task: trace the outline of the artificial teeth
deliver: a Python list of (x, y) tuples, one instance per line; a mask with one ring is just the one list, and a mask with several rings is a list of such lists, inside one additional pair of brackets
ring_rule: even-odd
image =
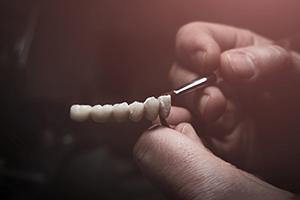
[(128, 120), (129, 116), (129, 107), (127, 103), (125, 102), (120, 104), (115, 104), (113, 107), (113, 109), (112, 113), (115, 120), (115, 121), (119, 122), (123, 122)]
[(160, 103), (160, 107), (159, 112), (161, 117), (166, 118), (167, 118), (170, 112), (171, 108), (171, 96), (169, 95), (162, 95), (164, 96), (160, 96), (158, 99)]
[(150, 97), (146, 99), (144, 103), (144, 110), (145, 116), (148, 120), (153, 121), (157, 118), (159, 110), (160, 104), (159, 100), (154, 97)]
[(107, 105), (101, 106), (102, 105), (97, 105), (93, 106), (92, 110), (91, 111), (91, 117), (95, 122), (102, 123), (109, 121), (109, 120), (111, 117), (113, 109), (113, 106), (108, 104)]
[(88, 119), (90, 114), (90, 112), (92, 108), (91, 106), (87, 105), (73, 105), (72, 107), (71, 105), (70, 111), (70, 115), (71, 119), (73, 119), (75, 121), (82, 122)]
[(144, 114), (144, 104), (140, 102), (134, 101), (136, 102), (131, 103), (129, 106), (129, 119), (134, 122), (138, 122), (139, 121), (143, 118)]
[(150, 121), (154, 120), (158, 117), (158, 113), (162, 118), (167, 118), (170, 112), (171, 108), (171, 95), (165, 95), (158, 98), (152, 97), (147, 98), (144, 103), (139, 102), (135, 101), (129, 105), (125, 102), (120, 104), (110, 105), (109, 104), (101, 106), (102, 105), (96, 105), (92, 107), (88, 105), (75, 105), (71, 106), (70, 111), (70, 117), (74, 120), (80, 122), (87, 120), (89, 118), (96, 122), (101, 123), (107, 122), (113, 119), (117, 122), (124, 122), (130, 119), (131, 121), (136, 122), (140, 121), (144, 117)]

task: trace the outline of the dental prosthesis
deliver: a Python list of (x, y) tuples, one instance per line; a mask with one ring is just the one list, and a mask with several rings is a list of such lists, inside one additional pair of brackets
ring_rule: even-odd
[(153, 97), (147, 98), (144, 103), (139, 102), (135, 101), (129, 105), (126, 102), (118, 104), (110, 105), (111, 104), (103, 105), (97, 105), (93, 106), (85, 105), (75, 105), (71, 106), (70, 111), (70, 116), (74, 121), (81, 122), (91, 119), (95, 122), (99, 123), (103, 123), (111, 121), (124, 122), (130, 120), (134, 122), (138, 122), (145, 118), (150, 121), (154, 121), (158, 116), (163, 119), (167, 118), (170, 112), (171, 106), (171, 95), (164, 95), (157, 98)]

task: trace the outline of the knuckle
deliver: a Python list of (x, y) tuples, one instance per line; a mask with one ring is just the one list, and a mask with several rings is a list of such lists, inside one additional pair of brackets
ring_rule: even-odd
[(181, 27), (178, 32), (178, 35), (180, 35), (192, 32), (198, 29), (200, 22), (191, 22)]
[(187, 24), (180, 28), (177, 34), (176, 39), (176, 49), (178, 49), (180, 51), (186, 51), (191, 52), (189, 51), (194, 51), (196, 47), (197, 35), (197, 34), (199, 31), (199, 27), (202, 27), (201, 22), (192, 22), (188, 24)]

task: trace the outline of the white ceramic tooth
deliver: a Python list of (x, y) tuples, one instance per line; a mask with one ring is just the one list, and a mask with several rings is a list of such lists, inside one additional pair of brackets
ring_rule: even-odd
[(127, 120), (128, 120), (129, 116), (129, 107), (127, 103), (126, 102), (119, 104), (115, 104), (113, 107), (113, 115), (114, 119), (118, 122), (123, 122)]
[(75, 121), (82, 122), (88, 119), (90, 114), (90, 112), (92, 108), (91, 106), (87, 105), (73, 105), (72, 107), (71, 105), (70, 111), (70, 115), (71, 119), (73, 119)]
[(146, 118), (151, 121), (155, 120), (157, 118), (159, 110), (159, 104), (160, 104), (158, 99), (154, 97), (150, 97), (146, 99), (144, 103), (144, 113)]
[(140, 102), (134, 101), (136, 102), (131, 103), (129, 106), (129, 119), (134, 122), (138, 122), (139, 121), (143, 118), (144, 112), (144, 104)]
[(171, 96), (169, 95), (162, 95), (164, 96), (160, 96), (158, 99), (160, 103), (160, 107), (159, 112), (161, 117), (166, 118), (167, 118), (170, 113), (171, 107)]
[(97, 105), (93, 106), (91, 113), (91, 117), (95, 122), (102, 123), (109, 121), (110, 118), (112, 114), (113, 106), (111, 105), (106, 105), (102, 106), (100, 105)]

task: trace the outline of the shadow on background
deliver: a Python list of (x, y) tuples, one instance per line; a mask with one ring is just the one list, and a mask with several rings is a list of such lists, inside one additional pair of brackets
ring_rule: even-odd
[(259, 0), (245, 1), (233, 0), (227, 1), (205, 0), (201, 1), (193, 0), (158, 0), (146, 1), (130, 0), (126, 1), (114, 0), (45, 0), (41, 1), (27, 0), (5, 0), (0, 3), (0, 57), (1, 119), (2, 129), (0, 137), (0, 199), (7, 199), (162, 199), (161, 194), (148, 183), (140, 174), (131, 159), (131, 150), (139, 134), (149, 126), (146, 121), (140, 124), (108, 124), (102, 125), (89, 123), (77, 124), (69, 120), (68, 109), (72, 103), (93, 104), (113, 103), (124, 101), (142, 100), (147, 96), (159, 94), (170, 89), (166, 74), (174, 59), (173, 50), (175, 34), (180, 26), (192, 21), (207, 21), (227, 24), (247, 28), (273, 39), (278, 39), (299, 32), (299, 1), (295, 0)]

